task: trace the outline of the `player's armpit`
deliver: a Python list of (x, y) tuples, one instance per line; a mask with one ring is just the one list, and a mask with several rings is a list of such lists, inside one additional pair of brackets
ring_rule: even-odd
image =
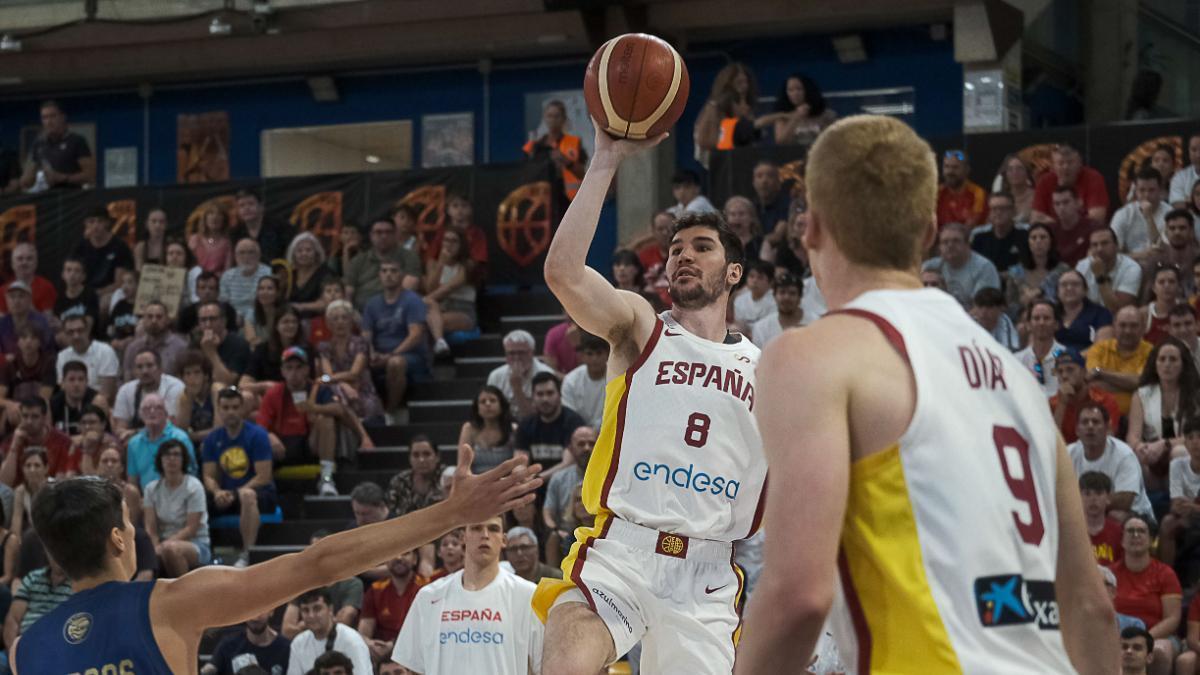
[[(617, 290), (596, 270), (586, 266), (575, 274), (562, 278), (554, 278), (548, 273), (546, 277), (548, 286), (562, 304), (568, 315), (586, 331), (603, 338), (615, 347), (625, 340), (635, 339), (635, 325), (640, 317), (647, 334), (654, 321), (654, 311), (649, 302), (639, 295), (626, 291)], [(644, 339), (636, 344), (639, 349)]]

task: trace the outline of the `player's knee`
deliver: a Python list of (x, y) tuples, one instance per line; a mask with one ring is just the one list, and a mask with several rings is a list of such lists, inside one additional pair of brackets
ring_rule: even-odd
[(616, 659), (615, 646), (606, 626), (599, 616), (583, 603), (565, 603), (552, 608), (548, 617), (542, 671), (544, 675), (594, 675), (606, 665)]

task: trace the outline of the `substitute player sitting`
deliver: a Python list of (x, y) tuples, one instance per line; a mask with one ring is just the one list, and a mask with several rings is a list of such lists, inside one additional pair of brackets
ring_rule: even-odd
[(644, 673), (731, 673), (740, 622), (741, 573), (732, 563), (732, 541), (750, 536), (757, 528), (766, 470), (753, 412), (757, 399), (754, 382), (759, 350), (743, 336), (726, 331), (725, 313), (730, 291), (743, 274), (743, 246), (718, 214), (683, 214), (675, 224), (666, 267), (674, 308), (657, 315), (642, 295), (616, 290), (598, 273), (585, 265), (606, 191), (622, 159), (659, 141), (617, 141), (598, 131), (592, 163), (550, 246), (545, 267), (546, 282), (581, 329), (604, 338), (611, 347), (602, 428), (587, 468), (582, 493), (585, 506), (596, 517), (594, 527), (577, 529), (577, 540), (562, 564), (565, 580), (542, 580), (532, 603), (547, 625), (543, 673), (593, 675), (641, 641)]

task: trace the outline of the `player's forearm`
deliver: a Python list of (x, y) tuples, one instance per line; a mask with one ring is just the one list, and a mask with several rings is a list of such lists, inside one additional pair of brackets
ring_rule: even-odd
[(797, 664), (806, 664), (810, 661), (821, 632), (831, 602), (798, 603), (770, 601), (766, 598), (788, 598), (795, 590), (786, 588), (782, 594), (769, 593), (770, 586), (760, 585), (756, 596), (757, 602), (751, 602), (734, 670), (735, 675), (754, 675), (764, 673), (781, 673), (794, 671)]
[(547, 282), (552, 286), (556, 283), (568, 283), (579, 278), (583, 274), (588, 252), (595, 234), (599, 218), (609, 186), (616, 172), (618, 158), (605, 155), (597, 155), (576, 196), (572, 201), (553, 238), (545, 263), (545, 274)]

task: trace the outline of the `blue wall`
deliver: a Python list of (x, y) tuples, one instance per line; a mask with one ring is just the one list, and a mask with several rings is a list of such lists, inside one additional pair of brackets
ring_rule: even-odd
[[(421, 73), (337, 77), (341, 100), (333, 103), (315, 103), (304, 80), (251, 84), (234, 82), (184, 88), (159, 87), (150, 99), (149, 176), (151, 185), (175, 182), (176, 115), (225, 109), (231, 118), (230, 164), (234, 179), (259, 176), (260, 133), (263, 129), (409, 118), (418, 126), (421, 114), (468, 111), (475, 113), (477, 160), (483, 160), (483, 77), (474, 67)], [(692, 95), (677, 132), (679, 162), (691, 162), (692, 149), (690, 129), (717, 72), (728, 60), (741, 60), (754, 67), (764, 94), (773, 95), (786, 74), (800, 69), (810, 75), (828, 91), (908, 85), (916, 88), (916, 126), (923, 135), (934, 136), (960, 133), (962, 124), (961, 97), (962, 67), (954, 61), (951, 40), (932, 41), (926, 26), (862, 33), (869, 60), (858, 64), (839, 63), (828, 36), (802, 36), (716, 44), (693, 44), (687, 59), (692, 81)], [(524, 136), (524, 97), (526, 93), (580, 87), (585, 59), (498, 64), (490, 76), (490, 161), (518, 160)], [(139, 163), (146, 161), (143, 145), (143, 102), (134, 92), (61, 97), (72, 121), (96, 123), (98, 147), (133, 146), (139, 148)], [(6, 101), (0, 108), (0, 143), (16, 149), (19, 127), (37, 122), (37, 100)]]

